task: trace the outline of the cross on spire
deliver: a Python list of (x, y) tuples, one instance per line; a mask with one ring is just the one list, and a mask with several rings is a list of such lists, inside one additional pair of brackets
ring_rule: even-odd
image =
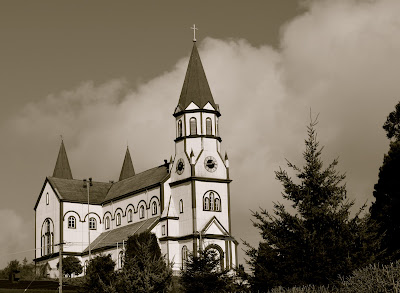
[(196, 35), (195, 37), (196, 30), (198, 30), (198, 28), (196, 28), (195, 24), (192, 25), (194, 26), (190, 28), (193, 30), (193, 35), (194, 33), (193, 38), (193, 42), (196, 42)]

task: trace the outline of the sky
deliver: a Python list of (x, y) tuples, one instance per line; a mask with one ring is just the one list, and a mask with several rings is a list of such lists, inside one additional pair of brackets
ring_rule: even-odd
[(0, 219), (0, 269), (13, 259), (34, 258), (34, 207), (45, 178), (52, 175), (62, 136), (66, 147), (73, 176), (78, 179), (90, 177), (97, 181), (117, 180), (128, 143), (136, 173), (161, 164), (173, 154), (175, 133), (173, 112), (178, 102), (192, 45), (193, 32), (189, 28), (195, 23), (197, 27), (197, 45), (215, 102), (221, 106), (220, 130), (223, 152), (227, 151), (230, 158), (232, 231), (239, 243), (240, 263), (244, 262), (242, 239), (256, 245), (261, 238), (251, 221), (251, 212), (263, 208), (271, 211), (275, 202), (284, 202), (281, 193), (283, 189), (273, 173), (281, 168), (288, 170), (286, 159), (301, 167), (304, 162), (302, 156), (310, 115), (319, 115), (317, 128), (319, 143), (324, 146), (322, 157), (326, 166), (335, 158), (339, 158), (338, 170), (345, 173), (348, 196), (358, 207), (373, 202), (372, 192), (384, 154), (388, 151), (389, 143), (381, 126), (399, 101), (400, 51), (400, 0), (314, 0), (224, 1), (97, 1), (17, 1), (3, 1), (0, 13), (0, 180), (1, 192)]

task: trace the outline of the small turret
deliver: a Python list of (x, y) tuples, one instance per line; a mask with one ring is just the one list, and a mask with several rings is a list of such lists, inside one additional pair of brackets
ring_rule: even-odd
[(226, 168), (229, 168), (229, 161), (228, 156), (226, 151), (225, 154), (225, 164)]
[(195, 158), (194, 153), (192, 148), (190, 155), (190, 164), (193, 165), (195, 164)]

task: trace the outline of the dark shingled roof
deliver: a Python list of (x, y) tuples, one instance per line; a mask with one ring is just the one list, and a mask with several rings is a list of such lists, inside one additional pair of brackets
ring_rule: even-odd
[(132, 161), (129, 150), (128, 146), (127, 148), (123, 164), (120, 175), (119, 180), (120, 181), (127, 178), (131, 177), (135, 175), (135, 173)]
[[(66, 179), (51, 177), (46, 177), (52, 186), (58, 193), (62, 200), (68, 201), (70, 202), (87, 203), (87, 189), (84, 185), (83, 180), (70, 179)], [(110, 187), (111, 187), (112, 183), (97, 182), (93, 182), (93, 184), (90, 188), (90, 204), (101, 204), (104, 200)]]
[(160, 183), (169, 176), (168, 168), (165, 164), (160, 166), (156, 167), (140, 173), (126, 179), (113, 183), (104, 201), (109, 201), (116, 198), (154, 185)]
[(72, 174), (69, 163), (65, 148), (63, 141), (61, 141), (61, 145), (59, 151), (58, 157), (56, 163), (53, 174), (53, 177), (68, 179), (73, 179)]
[(213, 106), (215, 110), (218, 110), (213, 98), (198, 52), (196, 45), (196, 43), (194, 43), (189, 62), (185, 78), (180, 97), (178, 105), (181, 110), (185, 110), (191, 102), (194, 102), (198, 107), (202, 109), (208, 102)]
[[(91, 250), (97, 249), (109, 246), (115, 246), (117, 242), (121, 244), (123, 240), (127, 240), (129, 236), (146, 231), (147, 230), (151, 230), (157, 223), (160, 217), (155, 217), (125, 226), (101, 233), (91, 244)], [(84, 251), (84, 252), (88, 252), (88, 246)]]

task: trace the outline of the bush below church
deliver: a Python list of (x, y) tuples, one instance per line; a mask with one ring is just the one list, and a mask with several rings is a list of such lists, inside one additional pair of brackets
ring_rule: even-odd
[(396, 261), (398, 262), (387, 265), (379, 265), (375, 264), (354, 271), (351, 276), (345, 278), (343, 277), (340, 278), (341, 281), (339, 287), (317, 286), (310, 285), (306, 286), (289, 288), (277, 287), (267, 292), (270, 293), (329, 293), (333, 292), (344, 293), (357, 293), (361, 292), (365, 293), (386, 292), (400, 292), (400, 261)]

